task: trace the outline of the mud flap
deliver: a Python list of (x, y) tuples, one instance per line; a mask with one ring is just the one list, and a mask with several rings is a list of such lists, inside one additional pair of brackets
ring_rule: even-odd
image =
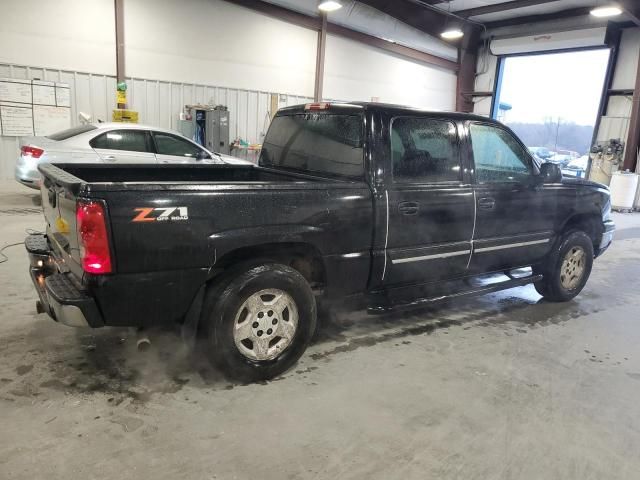
[(199, 322), (200, 318), (205, 294), (206, 284), (203, 284), (199, 289), (185, 317), (185, 321), (182, 325), (181, 332), (181, 336), (184, 343), (189, 349), (194, 349), (196, 342)]

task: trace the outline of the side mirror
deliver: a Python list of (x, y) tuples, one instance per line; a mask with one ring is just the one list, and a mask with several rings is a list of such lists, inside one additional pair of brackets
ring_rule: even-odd
[(199, 150), (196, 156), (196, 160), (200, 161), (202, 160), (209, 159), (211, 158), (208, 153), (203, 150)]
[(553, 163), (548, 162), (542, 164), (540, 168), (540, 177), (543, 183), (549, 184), (553, 183), (557, 183), (561, 182), (562, 178), (562, 172), (559, 166)]

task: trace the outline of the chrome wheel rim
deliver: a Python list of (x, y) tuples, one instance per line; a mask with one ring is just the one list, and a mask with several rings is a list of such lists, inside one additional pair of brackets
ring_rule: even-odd
[(284, 291), (277, 289), (264, 289), (253, 294), (245, 300), (235, 316), (233, 332), (235, 344), (240, 353), (251, 360), (262, 361), (275, 359), (291, 344), (297, 330), (299, 316), (296, 304), (292, 297)]
[(578, 246), (575, 246), (568, 251), (561, 266), (560, 279), (562, 287), (568, 290), (573, 290), (578, 286), (582, 279), (584, 274), (586, 261), (586, 254), (583, 248)]

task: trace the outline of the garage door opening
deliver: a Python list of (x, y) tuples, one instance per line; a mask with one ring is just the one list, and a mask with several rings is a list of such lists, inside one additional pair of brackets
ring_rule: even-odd
[(500, 63), (496, 96), (492, 116), (510, 126), (523, 141), (533, 154), (543, 161), (550, 161), (559, 165), (565, 175), (584, 177), (588, 166), (588, 153), (590, 149), (611, 50), (605, 48), (558, 53), (510, 56), (503, 58)]

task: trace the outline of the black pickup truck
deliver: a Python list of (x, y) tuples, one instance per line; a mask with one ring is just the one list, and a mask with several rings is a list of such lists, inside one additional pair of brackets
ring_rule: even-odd
[[(427, 112), (403, 107), (369, 103), (337, 104), (318, 103), (280, 109), (268, 130), (258, 166), (140, 165), (42, 165), (42, 201), (47, 224), (46, 234), (27, 237), (31, 274), (40, 298), (38, 308), (61, 323), (78, 326), (129, 326), (143, 328), (178, 322), (205, 334), (212, 359), (231, 377), (247, 380), (274, 377), (290, 367), (304, 352), (316, 328), (317, 302), (357, 300), (373, 313), (423, 306), (440, 299), (485, 293), (532, 283), (540, 294), (551, 301), (566, 301), (576, 296), (586, 284), (594, 259), (611, 244), (613, 233), (608, 188), (585, 180), (564, 178), (555, 164), (539, 165), (509, 129), (487, 118), (465, 114)], [(493, 274), (490, 282), (480, 281), (485, 274)]]

